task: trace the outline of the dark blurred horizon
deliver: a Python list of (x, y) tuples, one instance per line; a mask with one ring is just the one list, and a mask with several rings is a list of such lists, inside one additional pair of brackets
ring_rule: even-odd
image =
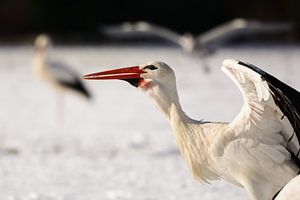
[(181, 33), (188, 32), (195, 34), (201, 33), (215, 26), (235, 18), (255, 19), (265, 21), (281, 21), (293, 23), (296, 27), (295, 35), (298, 39), (299, 32), (298, 29), (300, 22), (300, 14), (298, 10), (300, 7), (300, 2), (295, 0), (290, 0), (286, 1), (282, 0), (263, 1), (259, 0), (240, 0), (218, 1), (201, 1), (197, 0), (185, 1), (140, 1), (136, 0), (128, 1), (115, 0), (105, 1), (98, 1), (64, 0), (60, 1), (46, 0), (0, 0), (0, 40), (2, 40), (45, 32), (54, 35), (59, 35), (63, 37), (73, 35), (84, 38), (97, 34), (97, 28), (102, 25), (117, 24), (127, 21), (138, 21), (142, 20), (146, 21), (170, 28)]

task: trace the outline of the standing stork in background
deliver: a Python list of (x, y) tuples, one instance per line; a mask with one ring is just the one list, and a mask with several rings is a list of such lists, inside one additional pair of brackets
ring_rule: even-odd
[[(39, 77), (50, 85), (60, 96), (67, 91), (72, 91), (77, 93), (81, 95), (87, 99), (91, 99), (91, 94), (87, 89), (82, 82), (80, 77), (77, 72), (64, 63), (54, 60), (52, 60), (50, 56), (48, 51), (52, 44), (51, 40), (46, 34), (41, 34), (36, 38), (35, 43), (35, 54), (34, 61), (33, 70)], [(63, 109), (59, 108), (62, 107), (62, 102), (59, 102), (61, 106), (58, 106), (59, 110), (58, 114), (62, 114)]]
[(232, 122), (213, 122), (199, 121), (192, 119), (186, 115), (181, 106), (177, 92), (175, 75), (172, 69), (166, 64), (162, 62), (151, 62), (147, 64), (95, 73), (83, 76), (84, 79), (95, 80), (120, 79), (125, 81), (147, 93), (169, 121), (181, 153), (196, 179), (202, 182), (213, 180), (223, 179), (238, 186), (245, 188), (251, 200), (270, 200), (294, 177), (299, 173), (300, 163), (299, 155), (300, 149), (299, 143), (300, 135), (300, 93), (271, 75), (253, 65), (236, 60), (227, 59), (223, 63), (222, 70), (230, 77), (240, 90), (244, 99), (244, 104), (240, 112)]

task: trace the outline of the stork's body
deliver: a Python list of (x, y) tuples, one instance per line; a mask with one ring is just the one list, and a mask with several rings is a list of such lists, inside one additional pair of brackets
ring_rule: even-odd
[(35, 55), (33, 69), (36, 74), (43, 80), (47, 82), (56, 92), (61, 93), (67, 91), (73, 91), (78, 93), (82, 95), (87, 98), (91, 98), (90, 92), (86, 88), (82, 82), (77, 72), (64, 63), (53, 59), (49, 55), (48, 49), (51, 44), (50, 38), (45, 35), (41, 35), (36, 38), (35, 42), (35, 46), (36, 50)]
[(188, 117), (182, 110), (177, 92), (175, 76), (172, 69), (164, 63), (156, 62), (138, 66), (96, 73), (84, 76), (87, 79), (118, 79), (125, 80), (146, 92), (154, 101), (157, 106), (167, 117), (171, 125), (177, 143), (183, 156), (196, 179), (205, 182), (218, 179), (224, 179), (236, 185), (244, 187), (252, 200), (271, 200), (278, 191), (299, 172), (299, 124), (300, 120), (299, 115), (300, 107), (296, 100), (300, 98), (300, 94), (295, 90), (284, 84), (270, 75), (252, 65), (233, 60), (226, 60), (223, 64), (223, 70), (239, 87), (243, 95), (245, 102), (238, 116), (230, 123), (196, 121)]

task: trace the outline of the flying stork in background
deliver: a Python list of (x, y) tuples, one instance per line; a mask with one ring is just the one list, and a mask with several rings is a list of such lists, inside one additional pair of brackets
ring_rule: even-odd
[(145, 92), (153, 99), (155, 104), (168, 119), (181, 153), (196, 179), (202, 182), (207, 182), (214, 180), (223, 179), (233, 184), (245, 188), (251, 200), (273, 200), (284, 186), (299, 173), (300, 165), (300, 148), (299, 144), (300, 134), (300, 93), (266, 72), (251, 64), (235, 60), (228, 59), (223, 62), (222, 69), (233, 81), (239, 88), (244, 98), (244, 103), (240, 112), (231, 123), (199, 121), (192, 119), (186, 115), (180, 104), (176, 86), (176, 81), (174, 72), (168, 65), (162, 62), (152, 62), (142, 65), (94, 73), (83, 76), (84, 79), (97, 80), (117, 79), (126, 81)]
[[(49, 50), (52, 45), (51, 39), (45, 34), (40, 34), (35, 40), (35, 54), (33, 66), (33, 70), (38, 77), (48, 83), (49, 86), (53, 88), (55, 92), (61, 95), (67, 91), (75, 92), (88, 99), (92, 98), (90, 93), (81, 80), (81, 78), (76, 71), (69, 66), (62, 62), (52, 59), (49, 54)], [(60, 109), (58, 114), (62, 114), (62, 109)], [(61, 107), (62, 105), (58, 106)]]
[(250, 20), (241, 18), (237, 18), (216, 26), (198, 35), (194, 35), (188, 32), (181, 34), (169, 28), (145, 21), (131, 22), (125, 22), (119, 25), (111, 25), (99, 28), (100, 32), (108, 37), (123, 38), (131, 38), (138, 37), (142, 35), (151, 35), (159, 37), (179, 46), (184, 52), (197, 58), (202, 64), (205, 72), (209, 72), (210, 68), (207, 62), (207, 58), (219, 48), (232, 41), (257, 35), (263, 34), (267, 35), (287, 33), (292, 31), (294, 28), (293, 24), (285, 22), (266, 22), (255, 20)]

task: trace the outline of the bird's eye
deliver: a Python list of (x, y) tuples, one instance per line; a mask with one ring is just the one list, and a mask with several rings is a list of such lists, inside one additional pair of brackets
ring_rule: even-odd
[(143, 70), (147, 69), (154, 70), (159, 69), (153, 65), (148, 65), (144, 67)]

